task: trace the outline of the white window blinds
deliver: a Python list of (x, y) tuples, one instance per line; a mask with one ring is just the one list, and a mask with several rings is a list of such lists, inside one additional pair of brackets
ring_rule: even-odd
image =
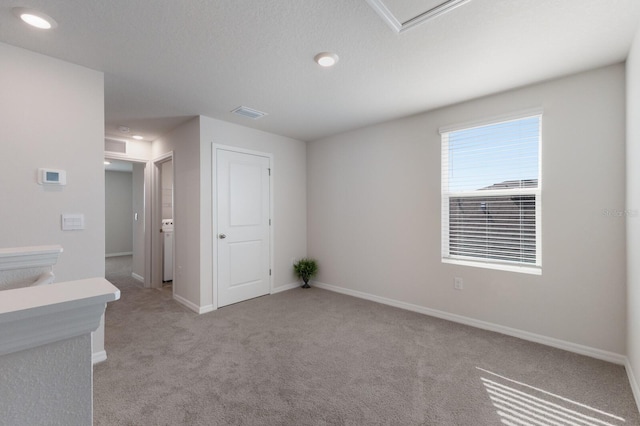
[(541, 267), (540, 246), (540, 142), (541, 114), (484, 125), (442, 132), (442, 261), (465, 261), (478, 262), (484, 265), (501, 265)]

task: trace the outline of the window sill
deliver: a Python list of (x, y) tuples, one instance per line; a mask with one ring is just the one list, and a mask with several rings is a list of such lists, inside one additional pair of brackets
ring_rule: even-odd
[(454, 264), (458, 265), (498, 270), (528, 274), (535, 275), (542, 275), (542, 268), (539, 266), (527, 266), (497, 263), (484, 262), (480, 261), (473, 261), (450, 258), (442, 258), (442, 263)]

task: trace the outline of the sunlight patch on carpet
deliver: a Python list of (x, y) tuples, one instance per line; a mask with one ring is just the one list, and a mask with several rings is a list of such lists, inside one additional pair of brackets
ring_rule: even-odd
[(625, 424), (625, 419), (610, 413), (521, 382), (516, 381), (481, 368), (475, 367), (489, 377), (480, 377), (503, 424), (510, 426), (619, 426)]

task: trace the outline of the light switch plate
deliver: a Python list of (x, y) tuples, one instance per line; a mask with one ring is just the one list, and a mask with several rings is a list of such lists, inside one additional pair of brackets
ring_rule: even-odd
[(81, 230), (85, 229), (84, 214), (62, 214), (61, 218), (62, 226), (62, 230), (65, 231)]

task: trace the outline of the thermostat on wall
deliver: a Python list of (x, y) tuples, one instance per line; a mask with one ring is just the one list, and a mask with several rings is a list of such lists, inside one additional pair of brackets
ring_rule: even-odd
[(58, 170), (41, 168), (38, 171), (38, 184), (57, 185), (66, 185), (66, 171), (62, 170)]

